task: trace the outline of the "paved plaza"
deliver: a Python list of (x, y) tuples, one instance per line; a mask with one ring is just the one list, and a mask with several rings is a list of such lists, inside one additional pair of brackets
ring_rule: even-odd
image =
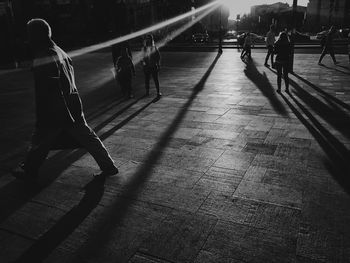
[(221, 57), (215, 52), (163, 52), (160, 79), (163, 96), (159, 100), (155, 99), (155, 88), (151, 85), (151, 97), (144, 97), (142, 69), (137, 65), (137, 75), (134, 81), (135, 99), (122, 100), (110, 69), (113, 64), (109, 52), (92, 53), (75, 59), (78, 88), (81, 92), (88, 121), (101, 138), (115, 160), (120, 171), (117, 176), (93, 179), (92, 174), (98, 172), (98, 166), (90, 155), (83, 150), (51, 152), (40, 172), (39, 185), (30, 187), (9, 175), (11, 167), (21, 160), (30, 140), (30, 134), (34, 121), (33, 85), (30, 70), (0, 71), (1, 103), (0, 234), (0, 262), (85, 262), (173, 263), (188, 262), (200, 263), (287, 262), (297, 263), (350, 262), (350, 67), (346, 55), (337, 55), (340, 66), (334, 66), (329, 57), (325, 57), (323, 66), (317, 66), (318, 54), (295, 54), (294, 73), (291, 77), (290, 93), (276, 93), (276, 74), (274, 70), (263, 66), (265, 53), (253, 51), (253, 60), (245, 64), (241, 61), (237, 50), (225, 49)]

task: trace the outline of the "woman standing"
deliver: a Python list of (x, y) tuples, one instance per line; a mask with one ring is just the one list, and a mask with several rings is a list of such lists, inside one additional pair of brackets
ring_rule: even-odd
[(123, 95), (125, 95), (129, 98), (133, 98), (134, 97), (132, 91), (132, 78), (133, 74), (135, 77), (135, 70), (134, 65), (131, 58), (128, 53), (128, 50), (129, 49), (125, 48), (121, 50), (121, 55), (118, 59), (116, 63), (117, 77), (122, 89)]
[(150, 80), (151, 75), (154, 81), (157, 92), (157, 97), (161, 96), (159, 84), (158, 74), (160, 67), (160, 53), (156, 46), (155, 45), (154, 40), (152, 35), (147, 35), (145, 39), (143, 48), (142, 49), (143, 56), (142, 63), (144, 71), (145, 76), (145, 80), (146, 96), (149, 96)]
[(276, 55), (275, 63), (277, 71), (277, 85), (278, 87), (277, 92), (281, 92), (281, 86), (282, 72), (284, 79), (286, 88), (286, 92), (289, 92), (289, 78), (288, 76), (290, 60), (291, 48), (287, 33), (285, 32), (281, 32), (279, 36), (279, 38), (275, 43), (274, 48), (274, 52)]

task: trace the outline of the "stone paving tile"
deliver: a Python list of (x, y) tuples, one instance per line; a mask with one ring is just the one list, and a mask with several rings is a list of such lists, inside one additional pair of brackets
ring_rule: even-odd
[[(254, 166), (259, 166), (272, 169), (272, 170), (281, 171), (289, 171), (291, 168), (290, 160), (276, 156), (267, 155), (261, 154), (257, 154), (251, 164)], [(306, 170), (307, 166), (307, 160), (300, 160), (297, 162), (293, 161), (293, 169), (296, 170)]]
[(94, 210), (65, 241), (61, 244), (60, 249), (71, 250), (76, 251), (73, 262), (127, 262), (136, 252), (138, 248), (142, 243), (144, 239), (151, 235), (152, 232), (155, 231), (169, 212), (169, 209), (143, 203), (134, 202), (127, 207), (122, 202), (118, 203), (121, 207), (114, 205), (103, 209), (100, 207)]
[(8, 262), (15, 262), (15, 261), (21, 253), (30, 247), (34, 242), (33, 240), (24, 238), (24, 237), (0, 229), (0, 256), (1, 262), (5, 263)]
[(148, 255), (144, 255), (140, 253), (136, 253), (128, 262), (129, 263), (170, 263), (172, 262), (156, 258), (153, 257)]
[(243, 180), (239, 185), (234, 193), (234, 195), (238, 197), (261, 201), (295, 208), (300, 208), (302, 204), (302, 191), (295, 189), (276, 185), (272, 185), (264, 183), (260, 183), (249, 181)]
[(44, 189), (38, 194), (34, 196), (32, 200), (41, 204), (48, 205), (48, 206), (57, 208), (65, 211), (69, 211), (73, 207), (79, 203), (83, 196), (80, 188), (84, 186), (79, 187), (71, 185), (64, 184), (59, 182), (54, 182), (48, 187)]
[(68, 168), (64, 170), (56, 180), (56, 182), (60, 183), (77, 187), (82, 187), (90, 182), (93, 178), (93, 174), (97, 174), (101, 171), (98, 169), (91, 168), (87, 167), (85, 167), (73, 166), (73, 165)]
[(239, 133), (237, 132), (228, 131), (216, 130), (203, 130), (197, 135), (200, 136), (210, 138), (215, 138), (227, 140), (232, 140), (236, 139), (239, 135)]
[(38, 239), (42, 235), (60, 219), (64, 214), (62, 210), (44, 205), (32, 202), (27, 202), (27, 203), (10, 216), (0, 224), (0, 229), (2, 229), (16, 233), (31, 239)]
[(217, 159), (223, 154), (225, 150), (220, 149), (203, 147), (197, 146), (187, 145), (185, 145), (179, 149), (184, 156), (196, 156), (199, 158)]
[(223, 168), (238, 170), (247, 170), (249, 167), (254, 158), (255, 154), (247, 153), (232, 151), (227, 150), (215, 163), (215, 166)]
[(274, 155), (275, 151), (276, 151), (277, 145), (268, 144), (264, 144), (252, 143), (248, 142), (245, 146), (243, 150), (243, 152), (257, 153), (261, 153), (267, 155)]
[(300, 209), (293, 209), (276, 205), (230, 196), (222, 193), (211, 193), (199, 210), (200, 213), (208, 213), (216, 216), (221, 220), (242, 224), (265, 230), (286, 236), (297, 237), (300, 221)]
[(263, 229), (258, 229), (243, 225), (224, 221), (219, 221), (210, 235), (202, 251), (203, 252), (207, 252), (218, 258), (230, 258), (243, 261), (244, 262), (255, 262), (259, 263), (264, 262), (293, 262), (295, 256), (296, 238), (280, 235), (274, 233)]
[(243, 261), (235, 259), (229, 257), (216, 254), (201, 250), (199, 254), (194, 262), (195, 263), (244, 263), (247, 261)]
[(245, 140), (238, 140), (240, 141), (235, 140), (235, 141), (220, 139), (203, 137), (199, 136), (194, 136), (188, 143), (192, 144), (190, 145), (200, 146), (208, 148), (227, 149), (231, 149), (236, 150), (234, 149), (241, 150), (245, 146), (246, 142)]
[(142, 245), (140, 249), (141, 252), (153, 255), (159, 258), (165, 259), (174, 262), (192, 262), (204, 244), (207, 238), (217, 221), (215, 217), (207, 215), (183, 213), (179, 211), (171, 214), (164, 220), (158, 228)]
[(198, 181), (195, 186), (201, 187), (205, 189), (211, 190), (211, 192), (222, 192), (231, 195), (233, 194), (243, 177), (244, 173), (240, 171), (228, 169), (212, 166)]

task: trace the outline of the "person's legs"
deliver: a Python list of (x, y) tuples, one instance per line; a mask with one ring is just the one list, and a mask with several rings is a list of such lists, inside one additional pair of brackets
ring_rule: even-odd
[(239, 56), (243, 59), (246, 53), (245, 48), (246, 47), (242, 47), (241, 56)]
[(338, 64), (337, 63), (335, 56), (334, 50), (333, 47), (330, 47), (328, 50), (330, 55), (332, 59), (334, 64)]
[(146, 96), (150, 95), (149, 94), (150, 84), (150, 76), (151, 74), (149, 69), (145, 67), (144, 69), (145, 81)]
[[(271, 57), (272, 55), (272, 54), (270, 46), (267, 46), (267, 54), (265, 58), (265, 62), (264, 65), (267, 66), (268, 66), (268, 60), (271, 54)], [(272, 57), (271, 58), (271, 66), (272, 64)]]
[(133, 97), (132, 90), (132, 79), (131, 74), (125, 81), (126, 88), (127, 90), (127, 94), (128, 98), (132, 98)]
[(328, 49), (327, 47), (324, 47), (321, 54), (319, 59), (318, 64), (321, 64), (321, 62), (324, 57), (327, 53)]
[(31, 144), (27, 154), (24, 162), (22, 166), (15, 169), (12, 173), (14, 176), (20, 179), (34, 179), (37, 177), (39, 169), (42, 164), (45, 160), (51, 148), (61, 131), (60, 129), (36, 129), (33, 134)]
[(91, 128), (85, 123), (80, 123), (82, 124), (77, 124), (70, 128), (66, 129), (67, 133), (69, 134), (83, 146), (93, 157), (96, 161), (102, 171), (103, 172), (113, 174), (119, 173), (115, 165), (113, 160), (105, 147), (102, 142)]
[(248, 46), (247, 49), (247, 53), (246, 51), (247, 54), (249, 59), (251, 59), (251, 46)]
[(288, 69), (289, 64), (288, 66), (288, 64), (284, 64), (283, 67), (283, 73), (286, 89), (286, 91), (289, 92), (289, 84)]
[(273, 66), (274, 62), (273, 63), (274, 53), (273, 46), (269, 46), (269, 50), (271, 55), (271, 66)]
[(152, 70), (152, 77), (154, 81), (157, 92), (157, 96), (161, 96), (160, 89), (158, 74), (158, 70), (156, 68)]
[(278, 88), (277, 90), (278, 92), (281, 91), (281, 85), (282, 69), (282, 65), (279, 63), (276, 64), (277, 74), (277, 84)]

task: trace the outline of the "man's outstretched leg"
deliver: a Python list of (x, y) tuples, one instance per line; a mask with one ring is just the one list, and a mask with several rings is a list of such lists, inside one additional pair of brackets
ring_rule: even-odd
[(93, 157), (99, 166), (102, 172), (100, 175), (107, 176), (114, 175), (118, 173), (118, 169), (115, 165), (113, 160), (105, 147), (94, 131), (85, 123), (81, 123), (73, 126), (66, 131), (85, 148)]

